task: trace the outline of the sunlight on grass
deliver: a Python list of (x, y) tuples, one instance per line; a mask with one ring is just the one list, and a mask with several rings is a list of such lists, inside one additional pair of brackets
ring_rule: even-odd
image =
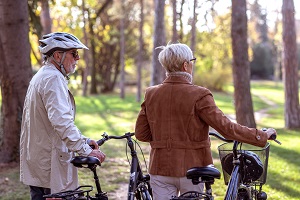
[[(282, 142), (281, 146), (272, 141), (271, 143), (267, 181), (263, 188), (268, 195), (268, 199), (273, 200), (300, 200), (300, 139), (299, 130), (288, 130), (284, 129), (284, 93), (282, 84), (269, 81), (252, 81), (251, 86), (252, 98), (255, 111), (269, 108), (273, 108), (266, 111), (267, 116), (256, 122), (258, 127), (273, 127), (278, 129), (278, 139)], [(125, 99), (120, 99), (118, 94), (101, 94), (101, 95), (85, 97), (79, 96), (75, 96), (77, 108), (77, 114), (75, 123), (82, 132), (86, 136), (96, 140), (100, 139), (104, 131), (111, 135), (121, 135), (127, 132), (134, 132), (135, 121), (140, 108), (140, 103), (135, 101), (135, 94), (127, 94)], [(131, 154), (126, 151), (126, 140), (110, 140), (100, 147), (103, 152), (107, 155), (106, 161), (97, 170), (102, 189), (108, 193), (109, 197), (120, 187), (120, 183), (126, 184), (128, 181), (130, 167), (127, 158)], [(217, 148), (222, 142), (216, 139), (211, 138), (211, 146), (214, 163), (221, 173), (221, 179), (216, 180), (212, 187), (216, 200), (224, 199), (226, 188), (224, 184), (223, 176)], [(227, 93), (213, 92), (216, 103), (225, 114), (234, 114), (233, 87), (229, 85)], [(12, 179), (16, 179), (18, 183), (16, 190), (4, 197), (0, 197), (1, 200), (13, 199), (12, 197), (19, 199), (29, 199), (28, 189), (18, 181), (18, 172), (10, 170), (6, 176)], [(85, 184), (94, 185), (92, 172), (87, 169), (79, 169), (80, 184)], [(139, 142), (144, 153), (146, 161), (148, 162), (150, 149), (148, 143)], [(138, 149), (138, 154), (144, 170), (146, 170), (142, 155)], [(271, 101), (274, 105), (270, 106), (265, 100)]]

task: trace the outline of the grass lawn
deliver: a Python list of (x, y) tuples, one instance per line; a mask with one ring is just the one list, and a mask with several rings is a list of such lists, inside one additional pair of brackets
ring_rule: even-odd
[[(282, 142), (281, 146), (274, 142), (271, 143), (267, 182), (263, 189), (268, 195), (268, 199), (275, 200), (287, 199), (292, 200), (300, 199), (300, 145), (300, 131), (285, 130), (283, 114), (284, 98), (282, 85), (271, 82), (252, 82), (251, 89), (254, 106), (255, 111), (266, 109), (266, 116), (257, 122), (258, 128), (267, 127), (275, 127), (278, 131), (278, 139)], [(100, 139), (103, 132), (106, 132), (111, 135), (120, 135), (126, 132), (133, 132), (135, 120), (141, 104), (135, 101), (135, 95), (127, 95), (125, 99), (120, 99), (118, 94), (103, 95), (86, 97), (76, 96), (77, 112), (76, 123), (82, 133), (94, 139)], [(98, 174), (100, 179), (103, 190), (108, 192), (110, 199), (114, 199), (113, 195), (120, 186), (120, 183), (127, 183), (128, 178), (129, 166), (126, 155), (125, 141), (114, 140), (110, 140), (100, 148), (108, 155), (106, 160), (98, 170)], [(18, 167), (12, 167), (8, 169), (0, 168), (0, 200), (17, 199), (21, 200), (29, 199), (29, 194), (27, 188), (18, 182)], [(227, 114), (234, 114), (233, 99), (231, 92), (227, 93), (214, 93), (217, 105)], [(220, 180), (216, 180), (213, 186), (213, 191), (216, 200), (223, 199), (226, 189), (222, 176)], [(80, 169), (79, 175), (81, 184), (93, 184), (93, 175), (86, 169)], [(218, 156), (217, 146), (222, 143), (216, 139), (212, 139), (212, 149), (216, 167), (222, 172)], [(148, 163), (149, 146), (145, 143), (140, 143), (142, 149)], [(146, 171), (146, 166), (142, 166)], [(228, 91), (232, 91), (231, 87)]]

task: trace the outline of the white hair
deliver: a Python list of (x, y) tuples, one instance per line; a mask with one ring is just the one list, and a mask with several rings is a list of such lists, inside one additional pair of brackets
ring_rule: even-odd
[(177, 43), (175, 44), (167, 44), (166, 46), (162, 46), (155, 48), (158, 49), (162, 49), (158, 56), (158, 59), (161, 64), (165, 69), (168, 72), (172, 72), (181, 71), (182, 64), (185, 62), (187, 62), (191, 59), (193, 58), (193, 54), (191, 50), (186, 44)]

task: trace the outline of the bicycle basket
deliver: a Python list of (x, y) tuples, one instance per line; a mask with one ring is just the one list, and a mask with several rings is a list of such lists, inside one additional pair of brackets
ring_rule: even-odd
[[(243, 183), (261, 184), (265, 184), (267, 176), (267, 172), (269, 152), (270, 147), (268, 142), (265, 147), (262, 148), (243, 143), (239, 145), (237, 152), (240, 156), (241, 165), (243, 173), (242, 179)], [(233, 167), (233, 155), (232, 153), (233, 143), (224, 143), (218, 147), (220, 160), (221, 161), (222, 169), (224, 177), (224, 181), (226, 185), (228, 184)]]

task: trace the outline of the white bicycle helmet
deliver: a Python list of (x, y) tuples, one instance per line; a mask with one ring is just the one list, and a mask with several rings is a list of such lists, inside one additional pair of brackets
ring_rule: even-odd
[(56, 33), (51, 33), (43, 36), (43, 39), (39, 40), (40, 44), (39, 49), (41, 53), (47, 56), (51, 56), (52, 55), (54, 51), (60, 50), (64, 51), (70, 49), (88, 49), (78, 38), (71, 34), (62, 32), (54, 32)]
[(67, 50), (72, 49), (89, 49), (82, 43), (81, 43), (79, 39), (73, 35), (68, 33), (60, 32), (54, 32), (56, 33), (51, 33), (43, 36), (43, 39), (39, 40), (40, 44), (39, 49), (40, 51), (43, 55), (43, 59), (45, 62), (48, 58), (52, 56), (55, 51), (63, 51), (64, 53), (62, 58), (60, 62), (57, 62), (57, 61), (53, 59), (53, 60), (59, 67), (63, 75), (69, 80), (69, 75), (66, 71), (63, 65), (63, 62), (65, 58), (66, 52)]

